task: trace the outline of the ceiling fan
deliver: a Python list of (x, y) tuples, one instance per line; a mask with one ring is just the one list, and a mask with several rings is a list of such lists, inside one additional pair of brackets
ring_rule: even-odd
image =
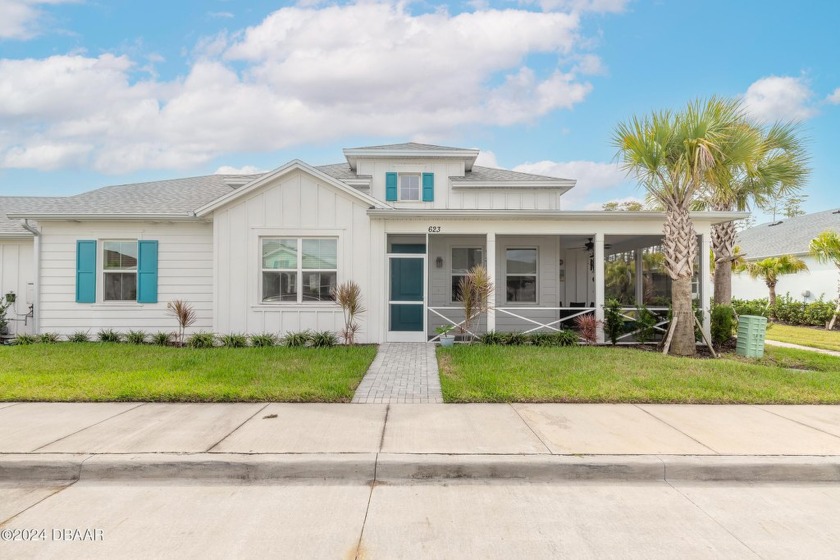
[[(594, 253), (594, 247), (595, 245), (592, 237), (589, 237), (588, 240), (581, 249), (590, 253)], [(605, 244), (604, 247), (606, 249), (610, 249), (612, 244)]]

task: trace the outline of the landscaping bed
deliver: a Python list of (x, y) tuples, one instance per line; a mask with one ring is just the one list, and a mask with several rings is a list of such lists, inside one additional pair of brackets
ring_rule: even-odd
[(328, 348), (267, 347), (263, 348), (214, 348), (196, 349), (110, 343), (69, 343), (14, 346), (0, 346), (0, 401), (120, 401), (209, 402), (264, 401), (297, 402), (349, 402), (376, 353), (376, 346), (339, 346)]
[(633, 403), (751, 403), (807, 404), (840, 403), (840, 358), (805, 351), (767, 347), (764, 359), (751, 361), (728, 353), (719, 359), (695, 359), (664, 356), (660, 353), (620, 347), (572, 347), (492, 346), (475, 344), (437, 350), (443, 395), (446, 402), (548, 402)]

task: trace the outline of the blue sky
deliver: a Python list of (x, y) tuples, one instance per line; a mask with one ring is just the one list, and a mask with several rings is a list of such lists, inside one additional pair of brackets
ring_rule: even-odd
[(577, 188), (567, 195), (567, 208), (594, 208), (607, 201), (642, 195), (615, 167), (610, 138), (616, 122), (656, 109), (681, 106), (690, 99), (712, 95), (740, 96), (757, 121), (798, 120), (808, 141), (813, 166), (805, 209), (813, 211), (839, 205), (840, 63), (839, 4), (825, 0), (796, 4), (788, 1), (576, 0), (327, 3), (311, 0), (294, 3), (259, 1), (0, 0), (0, 195), (70, 195), (109, 184), (213, 173), (221, 169), (270, 169), (296, 157), (317, 165), (341, 161), (341, 148), (410, 140), (483, 149), (484, 164), (579, 179)]

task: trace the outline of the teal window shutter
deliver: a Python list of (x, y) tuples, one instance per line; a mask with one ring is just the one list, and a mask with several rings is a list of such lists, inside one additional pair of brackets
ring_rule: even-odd
[(398, 199), (397, 189), (398, 179), (396, 172), (386, 172), (386, 201), (397, 201)]
[(77, 240), (76, 271), (76, 303), (95, 303), (96, 299), (96, 262), (97, 242), (94, 240)]
[(429, 202), (434, 201), (434, 173), (422, 173), (422, 200), (425, 202)]
[(158, 241), (150, 240), (139, 240), (138, 246), (137, 303), (158, 303)]

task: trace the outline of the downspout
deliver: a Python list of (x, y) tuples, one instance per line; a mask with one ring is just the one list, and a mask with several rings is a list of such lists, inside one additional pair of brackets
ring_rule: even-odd
[(40, 320), (39, 322), (40, 308), (40, 289), (41, 261), (40, 252), (41, 246), (40, 242), (41, 232), (29, 223), (28, 219), (24, 219), (20, 225), (26, 230), (34, 235), (34, 243), (33, 247), (34, 253), (34, 263), (35, 269), (33, 307), (33, 328), (34, 334), (39, 334)]

